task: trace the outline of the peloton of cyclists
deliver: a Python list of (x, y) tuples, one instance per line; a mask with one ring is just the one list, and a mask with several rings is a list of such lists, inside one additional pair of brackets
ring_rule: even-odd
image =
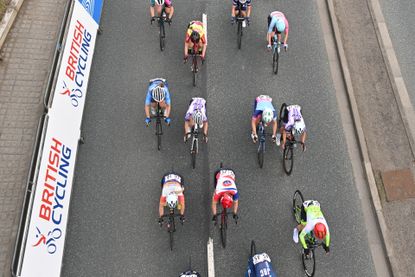
[(276, 135), (278, 127), (277, 118), (277, 114), (272, 104), (272, 98), (267, 95), (261, 95), (255, 98), (253, 112), (251, 120), (251, 126), (252, 128), (251, 133), (251, 137), (254, 144), (258, 141), (257, 127), (261, 119), (265, 127), (272, 122), (273, 126), (271, 127), (273, 128), (272, 135), (272, 139), (275, 144), (276, 140)]
[(166, 22), (170, 24), (171, 24), (172, 17), (174, 13), (174, 8), (172, 5), (172, 0), (150, 0), (150, 9), (151, 23), (155, 21), (156, 15), (161, 16), (163, 6), (167, 15)]
[(163, 221), (164, 209), (167, 204), (169, 209), (173, 209), (177, 208), (180, 214), (180, 220), (182, 224), (185, 220), (184, 214), (185, 210), (185, 199), (183, 191), (184, 191), (184, 186), (183, 177), (178, 174), (174, 173), (168, 173), (163, 176), (161, 180), (162, 191), (159, 203), (159, 219), (158, 221), (160, 225)]
[(192, 128), (196, 125), (204, 130), (203, 131), (204, 136), (203, 139), (207, 144), (208, 138), (208, 122), (206, 106), (206, 99), (198, 97), (194, 97), (191, 101), (188, 109), (185, 116), (184, 131), (184, 142), (187, 142), (191, 135), (190, 133)]
[(169, 116), (171, 109), (171, 104), (170, 93), (168, 88), (168, 84), (166, 80), (162, 78), (156, 78), (151, 80), (150, 79), (145, 102), (145, 116), (146, 114), (145, 124), (148, 126), (151, 121), (151, 115), (155, 116), (156, 114), (157, 102), (164, 113), (165, 119), (164, 119), (167, 124), (170, 124), (171, 120)]

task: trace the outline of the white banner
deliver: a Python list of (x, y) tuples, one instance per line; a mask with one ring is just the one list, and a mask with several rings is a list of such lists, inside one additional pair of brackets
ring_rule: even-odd
[(72, 18), (70, 23), (60, 67), (54, 91), (51, 96), (53, 100), (48, 114), (52, 117), (60, 117), (62, 122), (72, 127), (79, 128), (81, 124), (88, 84), (89, 77), (96, 39), (98, 27), (98, 25), (81, 4), (81, 3), (75, 0)]
[(21, 276), (28, 276), (51, 277), (60, 275), (61, 265), (62, 261), (68, 216), (68, 211), (72, 187), (76, 156), (80, 132), (66, 127), (58, 118), (49, 118), (48, 124), (43, 147), (38, 177), (34, 189), (34, 198), (29, 226), (27, 230), (27, 237), (26, 244), (24, 248), (24, 255)]

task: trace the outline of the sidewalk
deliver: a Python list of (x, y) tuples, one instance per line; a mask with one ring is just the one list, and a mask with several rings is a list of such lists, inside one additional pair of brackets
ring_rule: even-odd
[(1, 52), (3, 60), (0, 65), (0, 199), (0, 276), (10, 276), (10, 266), (26, 183), (38, 121), (43, 111), (43, 96), (51, 60), (56, 43), (57, 34), (64, 11), (65, 0), (25, 0), (22, 6)]
[(395, 265), (393, 265), (395, 276), (413, 276), (415, 269), (415, 241), (413, 233), (415, 226), (415, 189), (414, 178), (409, 175), (414, 172), (414, 157), (411, 150), (410, 142), (399, 109), (398, 104), (382, 53), (382, 46), (379, 42), (370, 9), (371, 2), (359, 0), (333, 0), (342, 40), (351, 77), (355, 96), (372, 167), (379, 193), (387, 227), (391, 238), (388, 243), (393, 249)]

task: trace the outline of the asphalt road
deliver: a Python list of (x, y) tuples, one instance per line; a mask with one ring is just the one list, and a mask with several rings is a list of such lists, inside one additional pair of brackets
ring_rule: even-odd
[(415, 74), (415, 65), (413, 61), (413, 55), (415, 42), (415, 38), (413, 36), (409, 35), (415, 23), (414, 12), (415, 14), (415, 2), (410, 0), (391, 1), (379, 0), (382, 10), (395, 51), (406, 86), (413, 106), (415, 106), (415, 80), (413, 77)]
[[(374, 269), (350, 161), (347, 151), (321, 30), (319, 16), (315, 1), (283, 1), (278, 9), (284, 11), (290, 23), (289, 53), (282, 53), (279, 76), (271, 74), (271, 54), (265, 50), (266, 16), (277, 7), (273, 1), (255, 2), (251, 25), (244, 34), (241, 51), (236, 50), (236, 27), (229, 24), (230, 4), (223, 1), (175, 1), (176, 14), (172, 26), (167, 28), (167, 43), (165, 52), (159, 53), (157, 27), (149, 25), (148, 2), (125, 0), (122, 5), (109, 1), (105, 3), (102, 21), (104, 33), (98, 38), (82, 129), (86, 143), (80, 147), (71, 205), (62, 276), (175, 276), (186, 267), (190, 256), (194, 268), (207, 277), (206, 244), (209, 236), (213, 238), (216, 276), (243, 276), (247, 262), (250, 240), (255, 239), (258, 250), (268, 252), (280, 276), (303, 276), (299, 247), (292, 242), (293, 219), (290, 211), (292, 195), (298, 187), (306, 197), (320, 200), (332, 233), (332, 253), (327, 256), (318, 250), (318, 276), (375, 276)], [(250, 117), (253, 100), (258, 94), (270, 94), (278, 107), (283, 102), (302, 104), (309, 134), (308, 151), (303, 154), (297, 151), (293, 176), (287, 177), (283, 172), (280, 151), (268, 142), (264, 168), (259, 170), (256, 160), (256, 147), (250, 140)], [(236, 171), (240, 194), (240, 220), (236, 226), (231, 222), (228, 232), (228, 248), (220, 247), (218, 230), (210, 223), (210, 201), (213, 190), (212, 174), (221, 161)], [(187, 221), (183, 227), (179, 225), (175, 236), (176, 244), (173, 253), (168, 249), (168, 234), (157, 225), (157, 213), (161, 176), (172, 167), (184, 176), (186, 189)], [(145, 128), (143, 106), (148, 80), (159, 76), (167, 78), (171, 89), (173, 106), (171, 127), (165, 129), (162, 152), (156, 151), (154, 128)], [(210, 126), (209, 145), (202, 145), (196, 170), (191, 170), (187, 144), (182, 143), (182, 124), (188, 101), (194, 96), (207, 97)], [(207, 62), (200, 72), (197, 87), (192, 87), (189, 65), (183, 65), (181, 60), (184, 34), (187, 23), (193, 19), (200, 19), (203, 11), (208, 13), (208, 53)]]

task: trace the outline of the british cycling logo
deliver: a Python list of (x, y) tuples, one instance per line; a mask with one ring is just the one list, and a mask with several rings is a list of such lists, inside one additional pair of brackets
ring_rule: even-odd
[(83, 7), (87, 10), (89, 14), (93, 15), (94, 13), (95, 0), (79, 0)]
[(79, 88), (73, 89), (69, 89), (65, 81), (63, 81), (63, 85), (62, 89), (63, 91), (59, 94), (64, 95), (65, 95), (69, 97), (72, 105), (74, 107), (78, 107), (79, 103), (79, 99), (82, 98), (83, 93), (82, 92)]
[(45, 245), (48, 253), (50, 254), (54, 254), (56, 252), (57, 248), (56, 243), (55, 243), (62, 235), (62, 231), (58, 228), (56, 228), (51, 231), (47, 232), (47, 234), (46, 235), (42, 233), (40, 229), (36, 227), (37, 232), (35, 236), (36, 236), (36, 240), (34, 244), (31, 246), (36, 247), (37, 247), (41, 245)]

